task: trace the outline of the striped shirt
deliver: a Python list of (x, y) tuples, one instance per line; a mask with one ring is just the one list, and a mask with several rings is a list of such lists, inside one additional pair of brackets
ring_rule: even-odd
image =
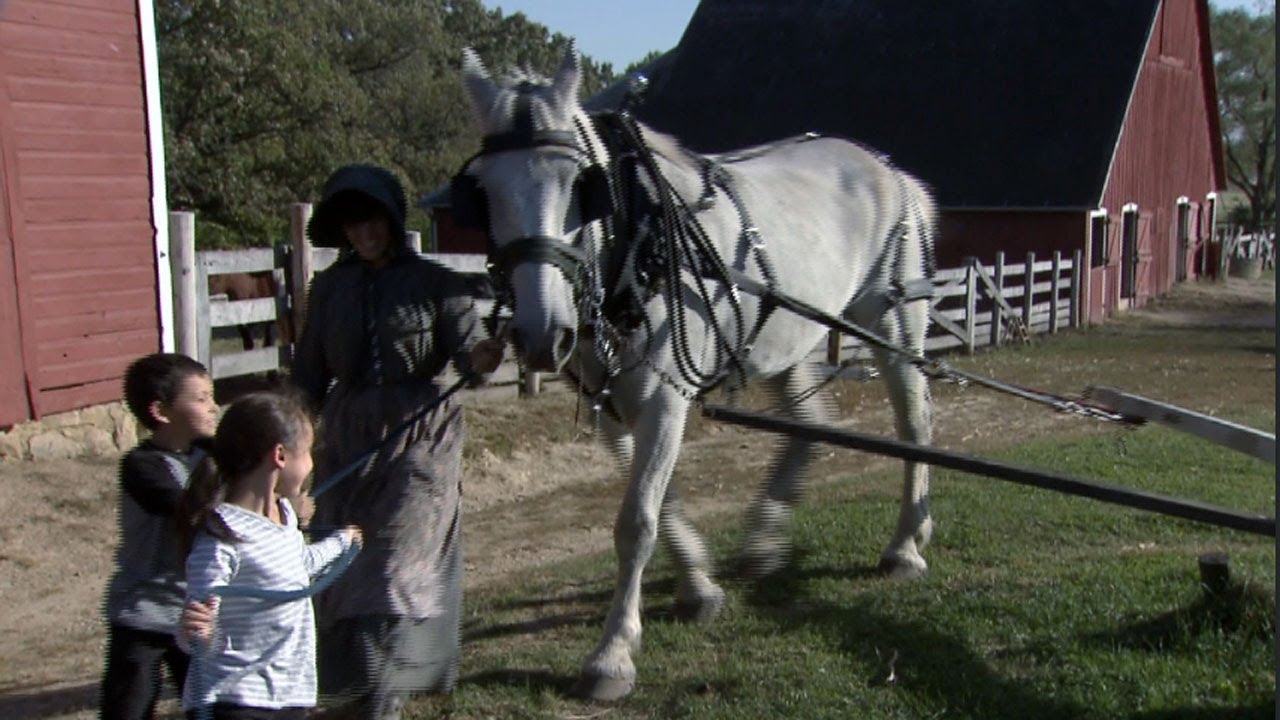
[[(201, 678), (189, 678), (184, 690), (183, 707), (188, 710), (215, 702), (261, 708), (310, 707), (316, 705), (315, 624), (311, 598), (280, 602), (228, 595), (221, 597), (213, 646), (208, 649), (193, 648), (194, 652), (205, 652)], [(279, 500), (283, 524), (277, 524), (261, 514), (225, 502), (214, 510), (239, 541), (221, 541), (206, 531), (198, 534), (186, 564), (187, 598), (204, 602), (222, 586), (243, 586), (282, 591), (302, 589), (351, 545), (343, 535), (335, 535), (308, 546), (297, 526), (297, 518), (288, 500)]]

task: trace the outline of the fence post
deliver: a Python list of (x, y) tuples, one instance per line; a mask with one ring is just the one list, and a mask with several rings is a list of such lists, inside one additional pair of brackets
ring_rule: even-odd
[(529, 371), (522, 367), (519, 371), (519, 395), (522, 397), (530, 397), (538, 395), (541, 389), (541, 373)]
[(1034, 290), (1035, 262), (1035, 252), (1028, 252), (1026, 256), (1026, 261), (1024, 277), (1023, 314), (1023, 323), (1027, 333), (1032, 333), (1032, 317)]
[(841, 353), (841, 334), (835, 330), (830, 330), (827, 335), (827, 364), (834, 366), (839, 366), (842, 360)]
[(966, 267), (966, 288), (965, 303), (966, 307), (965, 330), (965, 340), (967, 352), (971, 354), (976, 350), (976, 317), (977, 273), (975, 266), (979, 261), (974, 257), (969, 257), (965, 259)]
[(406, 232), (409, 245), (410, 245), (416, 254), (422, 255), (422, 245), (421, 232), (414, 230), (410, 230)]
[(1059, 324), (1058, 319), (1060, 285), (1061, 263), (1061, 252), (1055, 250), (1052, 257), (1052, 269), (1050, 306), (1049, 333), (1057, 333)]
[[(996, 298), (992, 298), (991, 309), (992, 307), (990, 342), (991, 346), (999, 346), (1002, 341), (1003, 309), (1000, 303)], [(1004, 274), (1005, 254), (1001, 251), (996, 253), (993, 280), (997, 295), (1002, 297), (1004, 286)]]
[(192, 358), (198, 357), (199, 350), (197, 318), (198, 308), (196, 293), (196, 262), (194, 236), (194, 213), (186, 211), (172, 211), (168, 213), (171, 271), (173, 279), (175, 333), (176, 351)]
[(1082, 319), (1084, 315), (1082, 304), (1084, 295), (1083, 290), (1083, 284), (1084, 272), (1082, 264), (1083, 260), (1083, 253), (1080, 249), (1073, 253), (1070, 317), (1071, 327), (1078, 328), (1083, 326)]
[(312, 261), (311, 246), (306, 234), (306, 228), (312, 214), (312, 204), (299, 202), (291, 204), (289, 209), (290, 223), (292, 285), (291, 292), (293, 315), (293, 326), (297, 332), (303, 327), (306, 314), (306, 303), (312, 272)]

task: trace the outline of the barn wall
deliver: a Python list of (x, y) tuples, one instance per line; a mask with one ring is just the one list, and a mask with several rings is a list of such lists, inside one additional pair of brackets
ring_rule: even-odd
[(958, 267), (968, 256), (976, 257), (988, 264), (994, 261), (996, 252), (1004, 251), (1007, 262), (1020, 262), (1028, 252), (1034, 252), (1042, 259), (1050, 257), (1054, 251), (1061, 251), (1066, 258), (1078, 250), (1083, 250), (1084, 236), (1080, 210), (981, 210), (943, 209), (940, 215), (937, 255), (939, 267)]
[[(1178, 278), (1177, 199), (1184, 195), (1193, 204), (1192, 247), (1185, 260), (1188, 279), (1197, 276), (1196, 250), (1208, 232), (1194, 220), (1207, 195), (1220, 189), (1220, 146), (1216, 139), (1218, 130), (1209, 109), (1216, 107), (1216, 98), (1207, 97), (1214, 86), (1203, 77), (1213, 69), (1206, 66), (1207, 19), (1203, 11), (1204, 0), (1165, 0), (1157, 17), (1122, 131), (1101, 203), (1109, 212), (1112, 230), (1118, 233), (1123, 205), (1136, 202), (1140, 213), (1137, 296), (1128, 302), (1112, 297), (1094, 309), (1109, 312), (1118, 308), (1141, 305), (1170, 289)], [(1120, 278), (1118, 243), (1114, 243), (1106, 272), (1107, 278)]]
[[(0, 425), (119, 398), (121, 371), (132, 358), (160, 348), (157, 283), (147, 129), (137, 0), (7, 0), (0, 12), (0, 143), (9, 211), (23, 369), (32, 387), (33, 408), (18, 407), (0, 393)], [(12, 336), (12, 323), (0, 299), (0, 338)]]

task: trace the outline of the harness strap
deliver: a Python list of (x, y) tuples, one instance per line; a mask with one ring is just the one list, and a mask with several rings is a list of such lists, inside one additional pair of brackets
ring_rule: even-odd
[(1074, 399), (1024, 388), (970, 372), (959, 370), (941, 361), (912, 352), (890, 342), (876, 333), (840, 317), (831, 315), (798, 299), (776, 292), (742, 273), (730, 267), (729, 272), (730, 280), (744, 291), (760, 297), (770, 296), (774, 303), (798, 315), (849, 335), (903, 357), (923, 371), (933, 376), (951, 378), (1051, 406), (1061, 411), (1075, 413), (1112, 421), (1134, 422), (1133, 418)]

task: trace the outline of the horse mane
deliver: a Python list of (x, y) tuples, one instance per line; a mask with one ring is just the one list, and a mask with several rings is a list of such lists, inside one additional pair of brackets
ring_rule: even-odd
[(641, 131), (643, 141), (653, 153), (671, 163), (696, 174), (701, 173), (703, 157), (699, 154), (685, 147), (673, 136), (658, 131), (642, 123), (637, 123)]

